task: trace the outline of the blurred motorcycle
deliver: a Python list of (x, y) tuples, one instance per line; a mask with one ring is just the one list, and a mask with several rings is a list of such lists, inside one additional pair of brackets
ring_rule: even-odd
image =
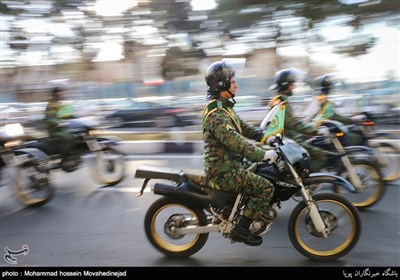
[(394, 181), (400, 178), (400, 146), (399, 144), (400, 138), (392, 133), (382, 132), (377, 132), (375, 129), (375, 123), (368, 113), (364, 112), (359, 116), (366, 116), (355, 124), (347, 126), (348, 131), (344, 137), (338, 138), (343, 146), (358, 145), (362, 145), (370, 147), (377, 151), (377, 153), (381, 167), (384, 181)]
[[(344, 147), (338, 139), (346, 135), (347, 131), (345, 127), (340, 123), (335, 121), (327, 121), (323, 124), (328, 127), (330, 132), (328, 137), (317, 136), (310, 139), (304, 140), (315, 146), (328, 151), (336, 152), (337, 155), (331, 155), (327, 161), (327, 165), (323, 167), (322, 171), (333, 173), (349, 180), (354, 186), (356, 191), (353, 192), (340, 188), (340, 186), (334, 186), (333, 191), (340, 193), (348, 198), (359, 209), (365, 209), (372, 206), (380, 200), (384, 193), (385, 187), (376, 153), (373, 149), (365, 146), (348, 146)], [(264, 129), (266, 135), (272, 135), (278, 131), (283, 131), (283, 127), (285, 115), (285, 106), (284, 102), (277, 102), (267, 114), (261, 123), (260, 128)], [(311, 191), (318, 191), (322, 188), (316, 187)]]
[[(332, 104), (328, 99), (326, 95), (316, 97), (304, 110), (302, 117), (305, 122), (312, 122), (317, 126), (323, 125), (326, 121), (336, 121), (348, 123), (356, 123), (349, 125), (350, 124), (345, 125), (346, 129), (346, 134), (338, 138), (340, 142), (344, 147), (357, 145), (360, 146), (367, 146), (374, 149), (378, 158), (384, 181), (394, 181), (400, 178), (400, 159), (398, 155), (400, 152), (400, 147), (398, 142), (399, 137), (393, 134), (384, 132), (374, 132), (374, 122), (371, 116), (368, 112), (363, 112), (355, 114), (349, 118), (336, 114), (333, 109)], [(328, 89), (331, 85), (331, 81), (326, 80), (326, 75), (324, 83)]]
[(53, 139), (50, 137), (46, 137), (25, 143), (26, 147), (38, 148), (50, 156), (50, 169), (61, 169), (66, 172), (72, 172), (78, 169), (81, 165), (83, 156), (88, 155), (90, 169), (94, 177), (99, 183), (113, 186), (122, 181), (125, 176), (125, 166), (124, 155), (121, 151), (117, 150), (118, 143), (118, 139), (110, 137), (101, 137), (97, 136), (96, 122), (89, 118), (79, 118), (66, 121), (62, 124), (74, 137), (74, 149), (68, 152), (68, 156), (63, 156), (56, 143), (57, 139)]
[(18, 123), (4, 125), (0, 129), (0, 152), (1, 182), (1, 186), (5, 186), (5, 176), (8, 172), (9, 176), (7, 176), (13, 194), (19, 202), (27, 206), (37, 207), (45, 204), (51, 199), (54, 193), (54, 189), (49, 182), (47, 168), (48, 156), (40, 150), (33, 148), (28, 148), (23, 145), (23, 141), (25, 136), (22, 126)]
[[(300, 199), (290, 215), (288, 226), (288, 232), (291, 242), (298, 252), (314, 261), (331, 261), (341, 258), (351, 251), (358, 241), (361, 231), (361, 221), (357, 209), (343, 196), (333, 193), (326, 193), (310, 194), (309, 185), (320, 184), (339, 185), (354, 192), (354, 188), (347, 180), (331, 174), (310, 174), (310, 158), (307, 152), (295, 142), (284, 144), (278, 136), (273, 144), (279, 156), (277, 161), (272, 164), (265, 162), (256, 162), (250, 165), (247, 170), (266, 178), (274, 185), (274, 194), (272, 199), (261, 217), (253, 222), (250, 227), (252, 233), (261, 236), (267, 233), (277, 217), (276, 207), (281, 208), (281, 203), (288, 200), (296, 193), (300, 193)], [(230, 235), (248, 199), (246, 195), (217, 190), (208, 187), (203, 172), (188, 172), (161, 167), (141, 166), (136, 170), (135, 177), (145, 179), (139, 195), (142, 195), (150, 179), (163, 179), (172, 183), (155, 183), (152, 189), (154, 193), (162, 196), (153, 203), (148, 209), (145, 216), (144, 225), (147, 238), (156, 249), (167, 256), (175, 258), (183, 258), (191, 256), (200, 250), (205, 245), (210, 232), (220, 232), (224, 238), (229, 238), (233, 242)]]
[(343, 147), (341, 139), (348, 134), (346, 127), (340, 123), (335, 121), (325, 121), (322, 125), (329, 128), (330, 134), (328, 137), (317, 136), (307, 140), (310, 144), (325, 150), (336, 151), (339, 155), (330, 155), (325, 166), (323, 168), (326, 172), (331, 172), (349, 180), (356, 188), (356, 192), (352, 193), (338, 187), (334, 188), (335, 192), (342, 194), (351, 201), (359, 209), (365, 209), (377, 203), (383, 197), (385, 190), (385, 186), (379, 162), (373, 150), (369, 152), (368, 147), (358, 146), (351, 146)]

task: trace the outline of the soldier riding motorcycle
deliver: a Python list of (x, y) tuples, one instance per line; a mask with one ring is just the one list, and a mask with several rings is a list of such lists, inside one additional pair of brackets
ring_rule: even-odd
[[(27, 206), (37, 207), (45, 204), (51, 199), (54, 193), (54, 189), (49, 183), (47, 171), (48, 156), (40, 150), (32, 148), (28, 148), (23, 145), (24, 135), (23, 127), (19, 123), (7, 124), (0, 128), (0, 148), (1, 186), (6, 186), (5, 176), (8, 180), (11, 187), (12, 192), (18, 201)], [(7, 171), (9, 176), (6, 176)]]
[(125, 175), (125, 165), (124, 154), (117, 149), (118, 145), (118, 140), (104, 137), (100, 137), (96, 135), (97, 130), (93, 124), (93, 120), (86, 118), (67, 120), (63, 124), (64, 128), (73, 136), (73, 148), (66, 154), (57, 144), (57, 140), (50, 137), (46, 137), (24, 143), (28, 147), (36, 148), (41, 150), (50, 156), (50, 169), (57, 169), (59, 168), (68, 173), (73, 172), (80, 167), (84, 156), (89, 156), (89, 161), (90, 169), (94, 177), (99, 183), (113, 186), (122, 181)]
[[(352, 203), (342, 196), (334, 193), (326, 193), (310, 194), (310, 186), (317, 184), (338, 185), (350, 191), (355, 191), (354, 187), (345, 179), (331, 174), (310, 174), (310, 157), (306, 150), (294, 142), (284, 143), (278, 134), (270, 144), (279, 156), (275, 163), (261, 162), (250, 163), (247, 170), (265, 178), (272, 182), (275, 190), (273, 196), (266, 209), (260, 218), (253, 221), (250, 227), (252, 234), (259, 236), (265, 235), (269, 231), (277, 216), (276, 207), (280, 208), (282, 203), (292, 198), (299, 202), (290, 215), (288, 226), (288, 232), (291, 242), (298, 252), (314, 261), (331, 261), (341, 258), (350, 252), (357, 243), (361, 233), (361, 221), (357, 210)], [(145, 216), (144, 225), (147, 238), (156, 249), (167, 256), (177, 258), (186, 258), (198, 252), (206, 243), (210, 232), (219, 232), (234, 243), (230, 236), (233, 229), (238, 223), (248, 199), (246, 195), (214, 189), (209, 187), (203, 172), (192, 172), (161, 167), (141, 166), (136, 170), (135, 177), (145, 179), (140, 194), (141, 196), (150, 179), (164, 179), (168, 183), (155, 183), (152, 189), (154, 193), (162, 196), (153, 203), (148, 209)], [(296, 193), (300, 193), (300, 200), (291, 196)]]
[(72, 172), (79, 168), (82, 162), (82, 156), (90, 155), (90, 168), (96, 180), (102, 184), (115, 185), (122, 181), (125, 175), (125, 164), (123, 154), (117, 150), (118, 142), (114, 139), (97, 136), (96, 122), (89, 117), (77, 119), (75, 117), (74, 107), (63, 102), (64, 96), (68, 91), (67, 80), (56, 80), (48, 82), (53, 86), (51, 90), (51, 97), (48, 101), (45, 113), (44, 124), (47, 131), (47, 137), (43, 137), (25, 144), (29, 147), (38, 148), (50, 156), (51, 162), (50, 169), (55, 169), (60, 168), (67, 172)]
[(397, 156), (400, 152), (400, 148), (393, 143), (399, 138), (390, 133), (382, 132), (375, 132), (373, 127), (374, 123), (369, 113), (364, 112), (355, 114), (351, 117), (341, 115), (335, 112), (333, 105), (328, 97), (337, 82), (333, 74), (325, 74), (315, 78), (314, 82), (314, 86), (318, 94), (305, 109), (302, 116), (305, 121), (311, 121), (318, 126), (329, 120), (337, 121), (346, 125), (346, 134), (338, 138), (341, 144), (345, 147), (352, 145), (365, 146), (369, 147), (375, 150), (378, 158), (383, 176), (385, 181), (392, 181), (397, 180), (400, 176), (400, 168), (399, 170), (400, 161)]
[[(357, 191), (353, 193), (344, 190), (337, 186), (332, 189), (336, 192), (346, 195), (353, 204), (360, 209), (365, 209), (375, 204), (381, 199), (384, 192), (385, 186), (377, 159), (375, 153), (370, 147), (358, 146), (343, 147), (337, 139), (344, 135), (344, 130), (339, 131), (340, 127), (335, 126), (330, 129), (326, 127), (321, 127), (318, 132), (324, 136), (315, 136), (312, 138), (304, 139), (304, 135), (298, 136), (297, 130), (294, 128), (292, 134), (297, 137), (296, 141), (302, 141), (302, 145), (313, 151), (313, 160), (322, 154), (324, 158), (319, 165), (318, 170), (328, 171), (350, 180)], [(287, 93), (284, 95), (279, 95), (270, 102), (271, 109), (264, 119), (261, 124), (262, 129), (267, 129), (265, 136), (269, 136), (268, 130), (276, 130), (279, 125), (279, 131), (283, 131), (284, 125), (289, 124), (291, 130), (294, 123), (300, 126), (304, 126), (303, 131), (313, 131), (317, 129), (304, 123), (296, 117), (293, 113), (287, 97)], [(296, 82), (296, 73), (290, 69), (286, 69), (276, 73), (276, 86), (279, 92), (284, 92), (292, 90), (291, 85)], [(363, 157), (358, 157), (359, 153), (363, 153)], [(312, 191), (319, 190), (317, 188)]]
[[(173, 184), (154, 184), (154, 193), (164, 196), (152, 204), (146, 213), (145, 222), (146, 235), (153, 246), (168, 256), (177, 257), (187, 257), (199, 251), (204, 245), (210, 232), (218, 231), (232, 242), (242, 242), (247, 245), (257, 246), (262, 244), (262, 235), (269, 231), (271, 224), (277, 217), (274, 207), (280, 207), (282, 201), (288, 200), (294, 193), (301, 192), (303, 200), (295, 209), (289, 222), (289, 236), (296, 249), (305, 256), (318, 261), (325, 261), (337, 259), (348, 253), (357, 241), (359, 233), (359, 224), (358, 212), (350, 202), (342, 197), (332, 193), (320, 194), (312, 198), (305, 185), (322, 183), (340, 185), (352, 189), (353, 187), (344, 179), (326, 174), (310, 175), (309, 154), (295, 143), (284, 145), (279, 137), (274, 138), (274, 149), (264, 150), (248, 140), (260, 141), (264, 132), (240, 119), (233, 109), (235, 102), (234, 98), (238, 87), (235, 76), (235, 69), (227, 60), (213, 62), (206, 70), (207, 95), (211, 101), (205, 107), (203, 113), (203, 136), (205, 144), (204, 161), (204, 171), (198, 173), (179, 170), (174, 171), (157, 167), (141, 167), (137, 169), (135, 177), (145, 179), (141, 194), (150, 179), (166, 179)], [(337, 231), (330, 229), (343, 228), (336, 221), (343, 218), (346, 222), (345, 234), (339, 238)], [(251, 165), (244, 158), (256, 162)]]

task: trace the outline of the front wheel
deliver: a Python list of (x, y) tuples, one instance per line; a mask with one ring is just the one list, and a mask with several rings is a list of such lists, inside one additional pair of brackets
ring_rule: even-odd
[(42, 167), (38, 166), (34, 161), (28, 161), (23, 164), (19, 166), (14, 167), (14, 170), (11, 181), (13, 193), (17, 200), (26, 206), (37, 207), (41, 206), (45, 204), (52, 198), (54, 193), (54, 189), (49, 182), (48, 171)]
[[(381, 175), (379, 167), (374, 163), (370, 161), (363, 159), (351, 159), (351, 162), (356, 174), (358, 175), (362, 183), (362, 187), (354, 193), (346, 190), (338, 186), (335, 186), (335, 192), (342, 195), (352, 202), (354, 206), (361, 210), (368, 208), (372, 206), (378, 202), (382, 197), (384, 193), (385, 189), (385, 183)], [(344, 168), (340, 170), (338, 175), (345, 179), (350, 180), (348, 171)]]
[(207, 223), (207, 218), (203, 211), (193, 209), (189, 206), (173, 198), (167, 197), (162, 197), (154, 202), (149, 208), (145, 216), (144, 224), (146, 235), (151, 244), (158, 250), (169, 257), (178, 258), (186, 258), (198, 252), (205, 244), (208, 238), (208, 233), (201, 234), (197, 233), (191, 234), (180, 234), (175, 230), (181, 227), (194, 226), (205, 226)]
[(380, 162), (384, 180), (389, 182), (394, 181), (400, 178), (400, 166), (399, 149), (395, 146), (385, 142), (379, 142), (372, 144), (378, 154), (379, 158), (379, 162)]
[(310, 217), (309, 211), (305, 202), (300, 202), (294, 209), (290, 217), (288, 227), (289, 238), (296, 249), (303, 255), (312, 260), (324, 262), (333, 261), (342, 257), (349, 253), (357, 243), (361, 232), (361, 221), (357, 209), (346, 199), (339, 195), (332, 193), (319, 193), (312, 196), (318, 209), (322, 219), (327, 229), (327, 236), (325, 237), (317, 231)]
[(91, 163), (90, 162), (92, 172), (94, 177), (99, 183), (108, 185), (113, 186), (117, 184), (122, 181), (125, 176), (125, 161), (123, 155), (112, 149), (105, 149), (95, 153), (95, 156)]

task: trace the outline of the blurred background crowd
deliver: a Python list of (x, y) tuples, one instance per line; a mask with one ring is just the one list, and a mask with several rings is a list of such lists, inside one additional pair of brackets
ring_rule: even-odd
[(237, 77), (239, 87), (236, 110), (247, 120), (258, 122), (264, 117), (266, 103), (273, 94), (269, 89), (275, 72), (284, 68), (298, 68), (304, 75), (292, 98), (300, 112), (315, 93), (312, 82), (317, 75), (334, 72), (338, 80), (331, 98), (342, 112), (349, 115), (359, 111), (369, 111), (378, 122), (396, 124), (400, 123), (400, 6), (397, 0), (285, 0), (279, 1), (257, 0), (5, 0), (0, 3), (0, 34), (1, 122), (22, 122), (29, 126), (38, 125), (50, 96), (51, 80), (67, 80), (69, 91), (66, 102), (74, 106), (77, 116), (93, 115), (99, 117), (104, 125), (115, 126), (141, 125), (162, 127), (195, 125), (200, 122), (200, 113), (205, 103), (206, 89), (204, 71), (210, 63), (223, 59), (246, 64)]

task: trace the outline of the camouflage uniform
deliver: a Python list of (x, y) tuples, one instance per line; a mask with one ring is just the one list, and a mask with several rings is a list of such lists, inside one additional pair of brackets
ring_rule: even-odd
[(304, 135), (315, 135), (318, 133), (318, 129), (315, 125), (305, 123), (299, 118), (295, 115), (293, 110), (288, 100), (288, 96), (284, 95), (279, 95), (272, 99), (269, 105), (273, 105), (278, 99), (281, 101), (285, 101), (286, 108), (284, 126), (284, 134), (289, 138), (295, 141), (309, 152), (311, 160), (311, 168), (314, 172), (319, 170), (324, 165), (327, 160), (328, 156), (334, 154), (332, 153), (313, 146), (305, 142)]
[(334, 120), (344, 124), (354, 124), (354, 120), (348, 117), (336, 114), (333, 107), (333, 104), (330, 102), (325, 94), (322, 94), (317, 97), (321, 103), (320, 104), (320, 109), (316, 116), (317, 120), (318, 121), (322, 121), (326, 119)]
[(243, 193), (249, 196), (249, 200), (244, 210), (243, 215), (251, 219), (255, 219), (260, 216), (272, 197), (274, 189), (272, 184), (268, 180), (249, 171), (246, 171), (243, 161), (244, 157), (253, 161), (262, 161), (266, 151), (245, 139), (248, 138), (260, 141), (262, 137), (262, 131), (240, 119), (232, 108), (235, 104), (222, 97), (211, 101), (204, 110), (203, 117), (203, 139), (205, 144), (204, 151), (204, 159), (205, 171), (209, 186), (212, 188), (239, 193)]
[[(328, 100), (326, 95), (322, 94), (317, 97), (322, 101), (320, 106), (320, 110), (316, 116), (318, 124), (323, 124), (323, 120), (334, 120), (346, 125), (351, 125), (356, 123), (352, 118), (344, 116), (337, 114), (334, 110), (333, 104)], [(351, 128), (347, 133), (344, 144), (347, 145), (361, 145), (363, 142), (363, 138), (359, 132), (353, 132)]]
[(74, 145), (74, 139), (73, 135), (58, 125), (61, 119), (58, 115), (59, 111), (62, 107), (61, 103), (55, 99), (49, 99), (47, 107), (45, 111), (45, 123), (48, 133), (51, 138), (56, 140), (55, 148), (56, 152), (61, 154), (64, 157), (70, 152)]

